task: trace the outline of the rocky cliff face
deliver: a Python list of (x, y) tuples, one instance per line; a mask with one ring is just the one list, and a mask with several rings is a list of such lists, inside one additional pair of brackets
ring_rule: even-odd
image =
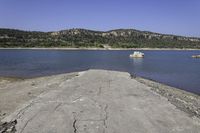
[(172, 39), (176, 40), (185, 41), (200, 42), (200, 38), (188, 37), (172, 35), (156, 33), (152, 32), (142, 31), (131, 29), (120, 29), (108, 31), (105, 32), (101, 31), (95, 31), (83, 29), (72, 29), (68, 30), (64, 30), (56, 32), (51, 32), (52, 37), (53, 36), (66, 35), (81, 35), (81, 34), (97, 36), (108, 37), (134, 37), (132, 36), (148, 39), (153, 39), (151, 38), (160, 39)]

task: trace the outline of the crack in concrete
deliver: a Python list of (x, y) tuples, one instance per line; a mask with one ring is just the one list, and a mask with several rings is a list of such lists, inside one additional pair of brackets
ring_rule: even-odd
[[(17, 115), (17, 119), (20, 119), (24, 114), (33, 104), (38, 103), (40, 102), (32, 102), (24, 108), (19, 111)], [(30, 121), (31, 121), (40, 113), (36, 113), (35, 115), (26, 122), (20, 133), (22, 133)], [(54, 103), (59, 103), (54, 109), (55, 112), (63, 103), (61, 102), (56, 102)]]
[(98, 89), (98, 91), (97, 95), (100, 96), (101, 94), (102, 88), (101, 85)]
[[(32, 106), (34, 105), (32, 104), (42, 103), (40, 102), (31, 102), (31, 103), (23, 108), (19, 111), (18, 112), (16, 116), (16, 119), (20, 119), (28, 109)], [(58, 103), (58, 104), (55, 109), (56, 109), (63, 104), (71, 104), (67, 102), (57, 101), (49, 101), (47, 102), (42, 102), (45, 104), (54, 103)], [(14, 119), (14, 118), (13, 117), (13, 119)], [(12, 119), (12, 121), (13, 121), (13, 120)]]
[(76, 125), (77, 120), (75, 118), (73, 123), (74, 133), (76, 133), (77, 132)]
[[(109, 78), (108, 81), (108, 88), (110, 88), (110, 85), (113, 80)], [(110, 72), (108, 71), (109, 76), (110, 74)]]
[(105, 133), (105, 131), (107, 127), (107, 126), (106, 122), (108, 118), (108, 114), (107, 109), (108, 109), (108, 105), (106, 104), (104, 109), (105, 115), (105, 117), (103, 121), (104, 127), (104, 133)]
[(108, 110), (107, 112), (108, 108), (108, 105), (106, 104), (103, 109), (104, 113), (104, 117), (99, 119), (84, 119), (80, 120), (82, 119), (77, 119), (76, 116), (76, 112), (73, 112), (73, 120), (74, 118), (72, 126), (74, 130), (74, 133), (77, 133), (78, 129), (77, 127), (77, 123), (79, 120), (79, 122), (83, 121), (81, 122), (87, 121), (85, 122), (89, 121), (98, 122), (103, 122), (103, 133), (105, 133), (106, 132), (107, 124), (106, 122), (108, 118)]
[(59, 103), (54, 109), (55, 112), (62, 104), (63, 103)]
[(97, 122), (106, 120), (104, 118), (102, 119), (88, 119), (78, 120), (81, 121), (94, 121), (95, 122), (96, 121)]
[(111, 80), (108, 80), (108, 88), (110, 88), (110, 86)]
[(73, 126), (72, 124), (74, 131), (74, 133), (78, 132), (77, 131), (76, 124), (77, 120), (75, 116), (75, 113), (77, 112), (73, 112), (73, 119), (74, 117)]
[(40, 113), (37, 113), (27, 121), (20, 132), (21, 133), (23, 133), (24, 129), (26, 128), (29, 123), (30, 122)]
[(79, 100), (81, 100), (79, 99), (83, 96), (80, 96), (71, 101), (73, 102), (73, 103)]
[(23, 108), (18, 112), (16, 116), (17, 118), (15, 119), (20, 119), (22, 116), (26, 111), (26, 109), (27, 111), (29, 107), (30, 108), (34, 103), (35, 102), (31, 102), (30, 104)]

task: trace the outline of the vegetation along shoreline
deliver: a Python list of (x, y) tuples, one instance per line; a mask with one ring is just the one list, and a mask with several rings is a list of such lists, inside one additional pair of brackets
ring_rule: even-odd
[(132, 48), (168, 48), (172, 49), (176, 48), (181, 49), (200, 49), (200, 38), (194, 37), (188, 37), (175, 35), (155, 33), (156, 32), (142, 31), (134, 29), (119, 29), (107, 31), (97, 31), (85, 29), (71, 29), (52, 32), (27, 31), (12, 29), (4, 29), (0, 28), (0, 47), (4, 48), (21, 47), (25, 48), (40, 47), (52, 48), (56, 47), (78, 48), (103, 48), (107, 49), (116, 48), (125, 48), (123, 49)]

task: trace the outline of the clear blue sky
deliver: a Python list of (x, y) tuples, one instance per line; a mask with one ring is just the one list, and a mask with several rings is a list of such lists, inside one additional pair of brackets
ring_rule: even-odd
[(26, 30), (49, 31), (55, 31), (63, 29), (78, 28), (84, 28), (96, 30), (107, 30), (121, 28), (132, 28), (141, 30), (145, 30), (157, 32), (190, 36), (195, 36), (200, 37), (200, 0), (0, 0), (0, 28), (13, 28)]

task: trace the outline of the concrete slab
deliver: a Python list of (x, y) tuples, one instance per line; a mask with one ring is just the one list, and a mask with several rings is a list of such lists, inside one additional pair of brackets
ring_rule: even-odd
[[(16, 129), (18, 133), (37, 133), (35, 132), (44, 133), (200, 133), (200, 121), (198, 118), (192, 117), (178, 109), (165, 98), (152, 91), (149, 87), (131, 78), (129, 73), (101, 70), (89, 70), (69, 80), (64, 80), (57, 75), (58, 79), (54, 75), (54, 86), (50, 89), (48, 89), (32, 100), (28, 102), (16, 111), (8, 116), (3, 121), (10, 121), (17, 120)], [(44, 77), (44, 83), (47, 84), (47, 83)], [(37, 87), (41, 86), (39, 83)]]

